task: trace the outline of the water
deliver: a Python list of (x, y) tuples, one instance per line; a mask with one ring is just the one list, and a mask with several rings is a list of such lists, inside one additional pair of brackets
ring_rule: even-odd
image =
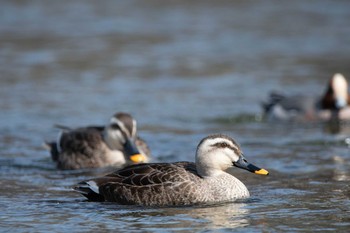
[[(98, 3), (93, 1), (2, 1), (0, 11), (0, 155), (0, 207), (0, 229), (5, 232), (128, 231), (141, 231), (152, 232), (177, 231), (262, 232), (334, 231), (347, 232), (350, 228), (350, 152), (349, 125), (344, 125), (335, 132), (320, 124), (286, 124), (260, 121), (260, 104), (270, 90), (285, 88), (287, 92), (320, 95), (328, 78), (335, 72), (342, 72), (350, 79), (348, 39), (350, 35), (350, 2), (338, 0), (328, 1), (296, 1), (282, 2), (274, 0), (261, 2), (247, 1), (154, 1), (110, 1)], [(252, 198), (244, 202), (207, 206), (164, 208), (146, 208), (105, 203), (91, 203), (72, 191), (70, 187), (82, 180), (104, 174), (105, 170), (81, 171), (58, 171), (41, 145), (44, 140), (54, 139), (58, 133), (52, 126), (56, 123), (72, 126), (82, 126), (88, 124), (104, 124), (115, 111), (126, 111), (132, 113), (138, 121), (139, 133), (151, 146), (154, 161), (193, 160), (196, 146), (200, 139), (210, 133), (222, 132), (233, 136), (241, 145), (248, 160), (270, 171), (270, 176), (263, 177), (235, 169), (231, 171), (248, 186)]]

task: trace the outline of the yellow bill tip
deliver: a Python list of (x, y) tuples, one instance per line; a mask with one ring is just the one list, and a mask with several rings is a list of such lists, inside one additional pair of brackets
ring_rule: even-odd
[(137, 154), (130, 156), (130, 160), (135, 163), (137, 163), (146, 162), (147, 160), (146, 156), (145, 156), (141, 154)]
[(261, 170), (258, 170), (254, 172), (256, 174), (263, 175), (267, 175), (270, 173), (268, 171), (264, 169), (259, 169)]

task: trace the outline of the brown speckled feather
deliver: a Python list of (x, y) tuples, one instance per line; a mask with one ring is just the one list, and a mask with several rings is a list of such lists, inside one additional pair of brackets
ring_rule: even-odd
[(78, 128), (80, 129), (73, 130), (69, 132), (63, 132), (60, 141), (60, 145), (61, 151), (60, 155), (56, 159), (58, 168), (69, 169), (76, 169), (85, 167), (99, 167), (104, 165), (108, 162), (104, 155), (106, 154), (108, 149), (102, 138), (101, 132), (93, 128)]
[(100, 195), (104, 196), (105, 200), (115, 202), (122, 204), (157, 205), (180, 205), (191, 204), (192, 200), (198, 201), (197, 189), (192, 187), (201, 182), (201, 177), (196, 173), (195, 163), (185, 162), (171, 163), (173, 164), (163, 163), (143, 164), (133, 165), (110, 174), (104, 177), (95, 179), (93, 180), (99, 188)]

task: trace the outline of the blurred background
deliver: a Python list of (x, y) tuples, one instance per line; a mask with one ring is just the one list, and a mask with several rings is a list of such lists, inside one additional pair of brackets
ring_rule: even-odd
[[(95, 124), (105, 124), (111, 115), (118, 111), (130, 112), (138, 120), (139, 133), (150, 145), (154, 161), (193, 160), (196, 147), (200, 139), (209, 133), (224, 132), (234, 137), (242, 146), (247, 158), (252, 162), (269, 170), (272, 176), (265, 179), (238, 172), (238, 175), (259, 201), (237, 208), (251, 217), (247, 218), (220, 210), (210, 210), (189, 216), (177, 213), (171, 218), (180, 225), (160, 226), (159, 211), (143, 217), (135, 216), (133, 210), (117, 225), (112, 221), (103, 226), (107, 229), (131, 227), (154, 230), (158, 227), (169, 229), (212, 229), (218, 213), (226, 213), (218, 224), (219, 228), (244, 227), (249, 230), (266, 229), (307, 229), (309, 223), (322, 229), (345, 229), (350, 226), (348, 214), (350, 188), (349, 133), (339, 132), (332, 134), (319, 125), (274, 124), (261, 121), (261, 103), (271, 90), (282, 90), (288, 93), (304, 93), (317, 96), (324, 92), (328, 79), (338, 71), (350, 79), (350, 2), (345, 0), (296, 1), (266, 1), (228, 0), (206, 1), (159, 0), (97, 1), (36, 1), (14, 0), (0, 2), (0, 163), (2, 205), (9, 210), (0, 214), (3, 226), (10, 230), (21, 220), (23, 229), (41, 229), (63, 230), (58, 222), (64, 222), (68, 228), (84, 224), (79, 220), (71, 218), (69, 212), (82, 199), (68, 188), (86, 176), (56, 171), (47, 152), (41, 146), (43, 141), (55, 139), (58, 131), (52, 127), (57, 123), (73, 127)], [(77, 212), (80, 217), (91, 222), (87, 229), (93, 229), (93, 223), (102, 223), (100, 218), (115, 215), (110, 206), (97, 207), (90, 203), (80, 203)], [(101, 217), (86, 215), (85, 204), (104, 213)], [(42, 215), (32, 217), (33, 211), (50, 214), (59, 220), (48, 220)], [(333, 195), (333, 204), (320, 202), (315, 196), (324, 200)], [(130, 217), (140, 224), (131, 226)], [(64, 203), (64, 208), (57, 208), (56, 203)], [(211, 220), (195, 223), (197, 218)], [(290, 204), (297, 200), (298, 204), (290, 209)], [(262, 218), (261, 210), (272, 208), (263, 214)], [(315, 212), (303, 211), (312, 208)], [(328, 225), (331, 216), (333, 225)], [(295, 208), (301, 211), (295, 215)]]

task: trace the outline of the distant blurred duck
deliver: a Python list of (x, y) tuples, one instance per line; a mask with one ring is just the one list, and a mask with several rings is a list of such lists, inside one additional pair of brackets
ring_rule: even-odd
[(136, 126), (136, 122), (129, 113), (115, 113), (106, 126), (90, 126), (73, 129), (62, 126), (57, 126), (63, 130), (59, 135), (56, 142), (46, 142), (46, 145), (49, 147), (53, 161), (56, 161), (58, 169), (70, 169), (93, 168), (109, 166), (121, 166), (125, 164), (147, 162), (149, 158), (150, 154), (149, 148), (145, 142), (137, 136)]
[(102, 177), (84, 181), (78, 184), (74, 189), (92, 201), (104, 201), (115, 202), (119, 204), (156, 206), (187, 205), (226, 202), (249, 197), (249, 192), (244, 184), (232, 175), (227, 172), (227, 169), (234, 167), (241, 168), (260, 175), (268, 175), (268, 171), (255, 166), (247, 162), (238, 144), (231, 138), (225, 135), (217, 134), (206, 136), (202, 139), (197, 148), (195, 163), (189, 162), (161, 163), (138, 164), (129, 166)]
[(316, 120), (327, 121), (331, 119), (350, 120), (350, 99), (348, 91), (348, 84), (345, 78), (342, 74), (336, 73), (331, 79), (324, 95), (319, 98), (301, 95), (287, 96), (277, 92), (271, 93), (267, 102), (263, 103), (264, 114), (269, 119), (287, 120), (308, 121)]

